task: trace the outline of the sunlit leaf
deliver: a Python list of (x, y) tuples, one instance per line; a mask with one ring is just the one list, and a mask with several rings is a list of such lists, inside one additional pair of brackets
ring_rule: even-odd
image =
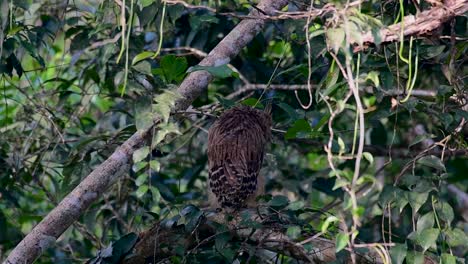
[(149, 186), (145, 184), (140, 186), (139, 187), (136, 192), (136, 196), (139, 198), (143, 197), (148, 191), (149, 190)]
[(141, 61), (151, 57), (154, 55), (154, 52), (146, 51), (140, 53), (135, 56), (132, 62), (132, 65), (134, 65)]
[(456, 258), (456, 257), (450, 254), (444, 253), (443, 253), (441, 257), (441, 262), (442, 260), (441, 264), (455, 264), (457, 263)]
[(462, 230), (458, 228), (455, 228), (444, 231), (444, 234), (445, 232), (447, 238), (447, 242), (450, 246), (454, 247), (462, 245), (468, 245), (468, 235)]
[(374, 159), (371, 153), (367, 152), (363, 152), (363, 157), (372, 165), (374, 161)]
[(144, 159), (148, 156), (149, 152), (150, 151), (148, 146), (145, 146), (137, 150), (133, 153), (133, 162), (137, 163), (138, 162), (142, 161)]
[(379, 72), (373, 71), (372, 71), (367, 74), (366, 80), (371, 80), (376, 87), (380, 87), (379, 74)]
[(349, 235), (341, 232), (337, 234), (336, 239), (336, 252), (339, 252), (346, 247), (349, 242)]
[(154, 160), (154, 159), (150, 161), (150, 168), (155, 171), (158, 172), (160, 169), (161, 165), (159, 161), (158, 160)]
[(322, 233), (326, 233), (327, 232), (330, 225), (331, 224), (337, 222), (339, 222), (339, 219), (337, 217), (333, 216), (328, 216), (322, 224), (321, 227), (321, 231)]
[(333, 50), (336, 53), (338, 53), (339, 49), (343, 47), (344, 45), (345, 34), (344, 29), (339, 27), (340, 28), (335, 28), (327, 29), (326, 33), (327, 39), (327, 41), (329, 45)]

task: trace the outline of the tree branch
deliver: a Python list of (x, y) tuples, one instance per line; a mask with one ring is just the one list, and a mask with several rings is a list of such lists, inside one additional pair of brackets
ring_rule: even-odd
[[(270, 90), (279, 90), (288, 91), (303, 90), (307, 90), (308, 86), (305, 84), (271, 84), (269, 85), (265, 84), (261, 84), (247, 83), (239, 88), (239, 89), (232, 93), (227, 96), (228, 99), (232, 99), (242, 94), (247, 93), (252, 91), (269, 89)], [(418, 97), (433, 97), (437, 96), (437, 91), (433, 90), (418, 89), (414, 89), (411, 94)], [(393, 90), (384, 91), (383, 93), (388, 96), (401, 96), (405, 95), (404, 91), (395, 89)], [(372, 93), (373, 87), (369, 86), (363, 89), (367, 92)], [(313, 90), (317, 88), (316, 85), (312, 85)]]
[[(400, 38), (401, 26), (403, 25), (404, 29), (403, 36), (413, 36), (425, 34), (438, 28), (445, 22), (456, 16), (462, 15), (468, 11), (468, 0), (456, 0), (452, 1), (443, 1), (447, 4), (434, 7), (429, 10), (421, 12), (416, 18), (414, 15), (405, 16), (403, 22), (395, 24), (381, 30), (379, 33), (380, 42), (387, 42), (398, 41)], [(362, 37), (362, 41), (365, 43), (375, 43), (377, 42), (372, 32), (367, 32)], [(363, 47), (355, 47), (354, 52), (360, 51)]]
[[(242, 226), (242, 216), (245, 212), (250, 215), (250, 219), (260, 224), (262, 221), (255, 209), (247, 209), (235, 215), (231, 221), (227, 222), (228, 217), (223, 213), (211, 214), (206, 213), (200, 218), (196, 229), (191, 232), (186, 232), (184, 224), (167, 227), (161, 222), (157, 222), (149, 230), (139, 233), (139, 240), (129, 258), (124, 261), (125, 264), (141, 263), (150, 260), (155, 263), (176, 254), (177, 247), (182, 247), (187, 254), (195, 253), (199, 248), (211, 243), (219, 236), (228, 233), (235, 239), (245, 241), (252, 244), (259, 249), (266, 249), (278, 253), (284, 254), (298, 260), (304, 261), (307, 263), (319, 263), (323, 260), (331, 261), (335, 259), (334, 253), (329, 250), (330, 246), (333, 247), (334, 243), (330, 241), (323, 242), (321, 238), (308, 241), (314, 245), (314, 252), (309, 252), (304, 248), (302, 244), (294, 242), (273, 224), (262, 223), (262, 228), (254, 229)], [(227, 227), (228, 229), (216, 230), (219, 224)], [(228, 218), (232, 218), (232, 214)]]
[[(336, 253), (335, 241), (321, 237), (323, 233), (319, 233), (309, 237), (305, 236), (301, 241), (295, 241), (285, 235), (286, 227), (274, 222), (268, 222), (268, 214), (260, 216), (256, 209), (245, 209), (238, 213), (227, 216), (223, 213), (211, 214), (204, 213), (204, 216), (200, 217), (196, 229), (188, 232), (183, 224), (175, 224), (167, 227), (163, 222), (157, 222), (149, 230), (139, 233), (139, 239), (132, 252), (129, 252), (129, 257), (124, 260), (123, 264), (149, 263), (147, 262), (157, 263), (167, 258), (177, 255), (177, 248), (182, 247), (186, 253), (185, 258), (191, 254), (195, 254), (199, 248), (206, 246), (211, 247), (218, 236), (228, 234), (235, 240), (245, 241), (257, 249), (263, 249), (271, 252), (288, 256), (296, 260), (306, 263), (329, 263), (337, 260)], [(385, 263), (377, 253), (370, 251), (362, 255), (356, 253), (359, 263)], [(249, 219), (259, 224), (258, 228), (247, 227), (242, 225), (243, 215), (249, 215)], [(370, 244), (356, 244), (355, 247), (371, 249), (380, 243), (372, 243)], [(312, 250), (308, 250), (303, 246), (308, 244)], [(384, 244), (389, 247), (395, 244)], [(220, 228), (220, 224), (228, 229)], [(228, 218), (232, 219), (227, 223)]]
[[(4, 263), (31, 263), (47, 249), (53, 245), (58, 237), (85, 212), (90, 205), (101, 197), (103, 192), (127, 171), (134, 151), (144, 144), (153, 128), (142, 131), (138, 131), (125, 142), (105, 161), (95, 169), (42, 220), (13, 250)], [(229, 63), (230, 59), (237, 55), (262, 29), (265, 23), (265, 19), (247, 19), (240, 22), (199, 64), (205, 66), (217, 66)], [(206, 88), (212, 77), (207, 71), (196, 71), (187, 76), (178, 89), (183, 98), (177, 101), (176, 111), (186, 109)], [(257, 7), (268, 14), (273, 14), (275, 10), (281, 9), (287, 4), (287, 0), (262, 0)], [(254, 9), (251, 14), (257, 16), (264, 16)], [(159, 123), (159, 118), (156, 118), (154, 124)]]

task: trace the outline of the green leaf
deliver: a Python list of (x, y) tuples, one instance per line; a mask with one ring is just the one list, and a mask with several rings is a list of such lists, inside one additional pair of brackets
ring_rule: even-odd
[(251, 228), (257, 229), (262, 228), (262, 224), (257, 221), (252, 213), (248, 211), (242, 211), (241, 214), (242, 220), (240, 224), (241, 226)]
[(232, 263), (235, 261), (233, 261), (235, 257), (237, 254), (237, 252), (230, 248), (224, 248), (219, 252), (223, 255), (222, 256), (226, 258), (228, 263)]
[(456, 264), (456, 257), (452, 255), (447, 253), (443, 253), (441, 257), (442, 263), (443, 264)]
[(155, 181), (157, 182), (153, 182), (153, 184), (158, 190), (160, 195), (167, 201), (171, 202), (175, 200), (176, 198), (176, 197), (169, 187), (169, 185), (161, 183), (160, 181)]
[(174, 55), (167, 55), (163, 57), (162, 58), (160, 62), (160, 63), (162, 71), (167, 83), (172, 83), (172, 81), (177, 81), (177, 82), (181, 81), (185, 74), (186, 68), (187, 70), (188, 65), (187, 61), (185, 57), (177, 57)]
[(395, 244), (395, 246), (391, 247), (390, 252), (391, 260), (393, 261), (390, 263), (395, 264), (402, 264), (407, 254), (407, 247), (406, 243), (404, 244)]
[(158, 125), (159, 130), (158, 131), (154, 136), (152, 142), (152, 148), (155, 148), (167, 135), (171, 134), (175, 134), (180, 135), (182, 134), (176, 124), (172, 123), (167, 123), (169, 124), (162, 124)]
[(438, 46), (424, 46), (419, 49), (421, 49), (420, 54), (421, 58), (428, 59), (430, 59), (440, 55), (442, 53), (446, 46), (445, 45), (442, 45)]
[(294, 201), (296, 202), (292, 202), (288, 205), (287, 209), (294, 211), (300, 210), (304, 208), (305, 203), (302, 201)]
[(371, 80), (374, 84), (375, 87), (380, 87), (379, 75), (380, 73), (376, 71), (372, 71), (368, 73), (366, 77), (366, 80)]
[(228, 99), (222, 97), (218, 95), (215, 95), (215, 96), (220, 103), (223, 107), (224, 109), (228, 109), (236, 105), (235, 101)]
[(354, 42), (360, 46), (362, 46), (363, 43), (361, 26), (363, 25), (363, 22), (360, 20), (352, 16), (349, 16), (350, 21), (353, 21), (351, 22), (347, 22), (345, 26), (346, 27), (347, 25), (347, 32), (345, 33), (349, 35), (352, 42)]
[(273, 197), (272, 200), (269, 201), (269, 205), (273, 207), (283, 207), (289, 204), (289, 199), (285, 196), (281, 195), (277, 195)]
[(269, 54), (271, 57), (269, 58), (280, 58), (283, 56), (287, 56), (287, 54), (291, 52), (291, 44), (283, 40), (281, 41), (271, 41), (269, 47)]
[(167, 104), (161, 103), (159, 104), (154, 104), (153, 107), (153, 111), (158, 114), (162, 117), (162, 122), (166, 124), (168, 123), (171, 111), (171, 106)]
[(374, 161), (374, 159), (371, 153), (367, 152), (363, 152), (363, 155), (366, 160), (372, 165)]
[(462, 230), (458, 228), (455, 228), (445, 231), (445, 234), (447, 238), (447, 242), (450, 246), (454, 247), (464, 245), (468, 245), (468, 235)]
[[(26, 41), (20, 41), (21, 44), (35, 60), (39, 63), (41, 67), (45, 67), (45, 62), (38, 52), (38, 50), (30, 43)], [(19, 29), (21, 29), (20, 27)]]
[(218, 251), (221, 251), (228, 243), (231, 239), (231, 233), (229, 232), (222, 231), (222, 233), (216, 235), (215, 242), (215, 246)]
[(320, 155), (316, 153), (308, 153), (307, 155), (308, 163), (310, 168), (315, 171), (320, 171), (329, 168), (328, 160), (326, 155)]
[(296, 120), (300, 117), (299, 116), (295, 109), (293, 108), (289, 105), (283, 102), (279, 102), (277, 105), (288, 114), (289, 118), (292, 120)]
[(321, 93), (325, 97), (332, 94), (333, 92), (343, 84), (342, 82), (338, 83), (337, 82), (340, 75), (340, 72), (339, 67), (337, 67), (335, 63), (332, 63), (332, 65), (328, 71), (324, 81), (325, 81), (325, 90)]
[(150, 168), (155, 171), (158, 172), (159, 172), (161, 165), (159, 161), (157, 160), (151, 160), (150, 163)]
[(368, 174), (363, 174), (361, 177), (360, 176), (356, 182), (357, 185), (360, 185), (366, 183), (375, 183), (376, 181), (375, 176)]
[(439, 218), (439, 219), (444, 221), (449, 225), (450, 225), (454, 218), (454, 212), (451, 206), (446, 202), (438, 202), (435, 206), (436, 211)]
[(345, 144), (342, 138), (338, 136), (337, 140), (339, 147), (339, 153), (341, 154), (345, 152), (346, 148)]
[(309, 38), (311, 39), (317, 36), (321, 35), (325, 33), (325, 30), (321, 29), (317, 30), (309, 30), (310, 34), (309, 33)]
[[(105, 261), (101, 262), (104, 263), (119, 263), (119, 259), (120, 260), (129, 252), (130, 252), (136, 243), (138, 239), (138, 235), (134, 233), (130, 233), (125, 235), (116, 241), (111, 244), (107, 249), (101, 251), (101, 256), (105, 257)], [(102, 252), (107, 252), (103, 254), (102, 253)], [(112, 252), (109, 254), (107, 253)]]
[(416, 243), (420, 245), (423, 249), (423, 251), (425, 251), (431, 247), (435, 247), (436, 246), (436, 242), (440, 232), (439, 229), (433, 228), (428, 228), (430, 229), (425, 229), (420, 232), (416, 237)]
[(408, 200), (408, 201), (413, 209), (413, 212), (418, 212), (420, 208), (426, 201), (428, 197), (428, 192), (423, 193), (413, 192), (406, 192)]
[(406, 263), (417, 264), (424, 264), (424, 254), (420, 252), (415, 251), (411, 251), (407, 253), (406, 262)]
[(335, 53), (338, 53), (339, 49), (343, 47), (344, 47), (345, 32), (343, 28), (339, 27), (340, 28), (332, 28), (327, 30), (326, 33), (328, 45), (333, 49)]
[(219, 19), (212, 15), (208, 14), (203, 14), (205, 15), (193, 15), (189, 17), (189, 22), (192, 29), (192, 30), (196, 31), (201, 27), (204, 25), (208, 25), (206, 24), (211, 23), (217, 24), (219, 21)]
[(153, 124), (154, 123), (155, 115), (151, 110), (151, 106), (152, 102), (151, 98), (146, 97), (142, 97), (142, 98), (136, 101), (134, 105), (135, 109), (135, 124), (138, 131), (146, 130), (146, 129), (150, 128)]
[(339, 219), (337, 217), (333, 216), (328, 216), (322, 224), (321, 227), (321, 231), (322, 233), (326, 233), (328, 230), (330, 224), (337, 222), (339, 222)]
[(241, 104), (253, 107), (261, 108), (262, 109), (264, 108), (263, 104), (258, 101), (258, 99), (254, 98), (250, 98), (243, 100), (241, 103)]
[(139, 187), (136, 192), (136, 196), (139, 198), (143, 197), (147, 192), (149, 190), (149, 186), (147, 185), (143, 185), (139, 186)]
[(416, 137), (411, 143), (409, 146), (410, 147), (411, 147), (425, 140), (430, 138), (434, 138), (435, 136), (431, 134), (430, 135), (426, 134), (417, 136)]
[(196, 211), (191, 213), (190, 215), (184, 217), (188, 218), (188, 220), (184, 227), (186, 232), (188, 233), (192, 233), (196, 228), (203, 215), (203, 211), (199, 210)]
[(379, 198), (379, 202), (381, 206), (382, 207), (384, 207), (388, 205), (386, 204), (393, 202), (393, 201), (395, 198), (395, 191), (393, 186), (389, 185), (385, 185), (383, 189), (380, 193)]
[(135, 125), (138, 131), (143, 131), (149, 128), (154, 124), (154, 120), (155, 116), (151, 111), (144, 111), (140, 112), (137, 112), (137, 113), (135, 117)]
[(233, 73), (234, 73), (226, 64), (219, 66), (202, 66), (198, 65), (190, 67), (187, 72), (193, 72), (203, 70), (208, 72), (212, 75), (217, 78), (225, 78), (233, 76), (235, 77)]
[(329, 113), (325, 113), (327, 114), (324, 114), (313, 128), (312, 130), (314, 131), (318, 131), (323, 126), (328, 123), (328, 122), (330, 118), (330, 114)]
[(343, 178), (339, 177), (341, 178), (336, 178), (335, 183), (332, 189), (332, 190), (336, 190), (343, 187), (348, 185), (350, 183), (347, 179)]
[(417, 222), (417, 231), (420, 232), (423, 230), (430, 228), (433, 228), (434, 224), (434, 213), (432, 212), (428, 212), (428, 213), (419, 218)]
[(154, 55), (154, 52), (149, 51), (145, 51), (136, 55), (132, 61), (132, 66), (136, 64), (141, 61), (151, 57)]
[(311, 131), (311, 127), (307, 120), (303, 119), (298, 119), (293, 125), (293, 126), (288, 129), (285, 135), (285, 139), (290, 139), (297, 138), (301, 135), (299, 134), (309, 134)]
[(399, 207), (399, 212), (401, 213), (406, 205), (408, 204), (408, 192), (403, 191), (398, 189), (395, 189), (395, 194), (394, 192), (395, 197), (394, 199), (395, 205), (398, 209)]
[(427, 156), (423, 157), (417, 161), (417, 163), (426, 166), (431, 167), (438, 170), (443, 171), (445, 172), (446, 170), (445, 166), (442, 161), (438, 157), (431, 155), (432, 156)]
[(142, 61), (136, 64), (131, 67), (136, 71), (141, 73), (145, 75), (151, 76), (152, 74), (151, 63), (148, 61)]
[(336, 250), (337, 254), (339, 252), (346, 247), (349, 242), (349, 235), (344, 233), (338, 233), (336, 237)]
[(141, 170), (146, 168), (148, 164), (148, 162), (144, 161), (139, 161), (141, 162), (134, 163), (132, 167), (132, 170), (135, 172), (139, 172)]
[(157, 103), (153, 105), (153, 110), (154, 112), (159, 114), (162, 118), (163, 123), (167, 124), (169, 120), (171, 109), (175, 106), (176, 100), (177, 100), (183, 97), (176, 91), (178, 90), (167, 90), (160, 94), (153, 100)]
[(298, 226), (291, 226), (287, 228), (287, 233), (286, 231), (287, 236), (294, 240), (298, 238), (301, 234), (301, 228)]
[(141, 161), (147, 157), (150, 151), (148, 146), (145, 146), (137, 150), (133, 153), (133, 162), (136, 163)]
[(141, 5), (141, 8), (144, 8), (151, 5), (151, 4), (155, 2), (155, 0), (139, 0), (139, 4)]
[(135, 181), (135, 184), (138, 186), (140, 186), (147, 182), (149, 178), (148, 174), (144, 173), (140, 175), (139, 175)]

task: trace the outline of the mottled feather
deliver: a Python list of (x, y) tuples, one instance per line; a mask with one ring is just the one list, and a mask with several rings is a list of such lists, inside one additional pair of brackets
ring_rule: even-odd
[(258, 187), (258, 175), (262, 165), (265, 151), (265, 147), (271, 136), (271, 117), (269, 113), (246, 106), (239, 106), (224, 112), (209, 130), (208, 143), (209, 175), (210, 188), (216, 197), (219, 205), (224, 208), (238, 209), (244, 207), (247, 199), (254, 195)]

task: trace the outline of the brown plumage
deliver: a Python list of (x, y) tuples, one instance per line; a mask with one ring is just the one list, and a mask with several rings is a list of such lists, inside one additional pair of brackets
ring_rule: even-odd
[(261, 168), (264, 156), (266, 144), (270, 141), (271, 135), (271, 116), (268, 110), (266, 112), (247, 106), (238, 106), (224, 112), (209, 130), (208, 141), (209, 182), (212, 193), (216, 196), (216, 205), (221, 207), (235, 210), (246, 206), (263, 188), (259, 182), (258, 176)]

